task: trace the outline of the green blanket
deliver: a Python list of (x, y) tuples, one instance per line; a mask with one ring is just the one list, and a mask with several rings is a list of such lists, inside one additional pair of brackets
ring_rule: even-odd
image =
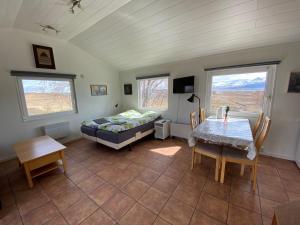
[(153, 111), (148, 111), (142, 114), (134, 110), (129, 110), (122, 113), (109, 117), (105, 117), (106, 123), (100, 124), (95, 123), (97, 122), (91, 121), (85, 121), (81, 124), (83, 125), (96, 128), (102, 130), (110, 131), (116, 133), (117, 133), (131, 129), (137, 127), (155, 120), (156, 119), (160, 116), (159, 114)]

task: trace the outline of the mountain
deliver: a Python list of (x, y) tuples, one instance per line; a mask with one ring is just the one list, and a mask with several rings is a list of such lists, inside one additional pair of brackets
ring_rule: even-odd
[[(257, 77), (253, 79), (238, 79), (238, 77), (235, 78), (219, 79), (214, 80), (213, 83), (213, 91), (253, 91), (264, 90), (265, 86), (265, 77)], [(221, 76), (224, 77), (226, 76)]]

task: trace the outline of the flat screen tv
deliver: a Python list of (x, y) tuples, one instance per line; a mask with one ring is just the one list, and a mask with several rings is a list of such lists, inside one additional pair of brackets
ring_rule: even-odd
[(187, 76), (189, 77), (185, 77), (174, 79), (173, 82), (173, 93), (193, 93), (194, 91), (194, 76)]

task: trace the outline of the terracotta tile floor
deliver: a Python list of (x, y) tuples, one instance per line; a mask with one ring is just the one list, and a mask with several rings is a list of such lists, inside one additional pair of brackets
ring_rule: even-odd
[(33, 189), (29, 190), (22, 170), (18, 166), (16, 160), (0, 164), (0, 198), (2, 202), (3, 208), (0, 212), (0, 225), (13, 225), (22, 224), (26, 225), (45, 224), (61, 225), (68, 224), (101, 225), (151, 225), (168, 225), (172, 224), (187, 225), (270, 225), (273, 212), (273, 208), (282, 203), (300, 198), (300, 173), (294, 162), (263, 156), (259, 158), (257, 191), (253, 192), (249, 180), (250, 172), (247, 168), (243, 177), (239, 176), (239, 166), (231, 164), (227, 167), (225, 181), (223, 185), (214, 181), (214, 161), (203, 156), (202, 165), (197, 165), (193, 171), (190, 171), (191, 151), (184, 141), (175, 139), (160, 141), (149, 138), (133, 145), (132, 151), (125, 149), (121, 151), (115, 151), (87, 140), (80, 140), (69, 144), (65, 153), (68, 164), (68, 172), (65, 176), (60, 169), (35, 180), (35, 185)]

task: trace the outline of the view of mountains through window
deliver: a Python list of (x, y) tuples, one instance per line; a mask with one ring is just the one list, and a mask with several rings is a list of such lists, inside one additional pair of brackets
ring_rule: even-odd
[(229, 106), (231, 111), (240, 112), (248, 112), (255, 113), (261, 111), (263, 103), (265, 91), (267, 72), (258, 72), (256, 73), (235, 74), (229, 75), (217, 75), (212, 77), (212, 83), (211, 106), (211, 110), (214, 111), (221, 106)]

